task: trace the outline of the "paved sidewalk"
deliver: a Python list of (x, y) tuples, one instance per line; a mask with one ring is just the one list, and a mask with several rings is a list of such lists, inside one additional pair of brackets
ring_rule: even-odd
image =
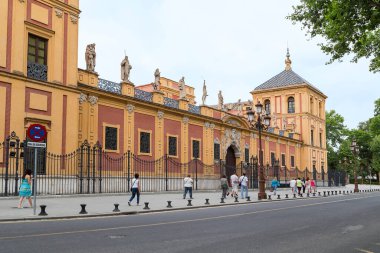
[[(132, 207), (127, 204), (130, 194), (116, 194), (110, 195), (106, 194), (88, 195), (56, 196), (42, 196), (37, 199), (37, 215), (33, 216), (33, 209), (29, 208), (17, 209), (18, 197), (12, 197), (0, 198), (0, 221), (48, 218), (62, 218), (85, 217), (86, 215), (79, 215), (81, 209), (80, 204), (87, 204), (86, 209), (88, 213), (87, 216), (108, 215), (113, 215), (114, 203), (119, 203), (120, 214), (129, 214), (147, 212), (144, 209), (144, 202), (149, 202), (150, 211), (157, 211), (168, 210), (167, 205), (167, 201), (172, 201), (173, 209), (180, 209), (201, 207), (205, 207), (205, 199), (208, 198), (211, 206), (221, 205), (221, 191), (195, 191), (193, 194), (192, 207), (188, 207), (188, 195), (186, 200), (183, 199), (182, 192), (143, 193), (140, 195), (140, 206), (136, 206), (136, 198), (132, 203)], [(323, 191), (353, 191), (354, 185), (348, 185), (344, 187), (319, 187), (318, 191), (323, 193)], [(285, 194), (289, 194), (289, 198), (292, 199), (292, 195), (290, 189), (279, 189), (276, 193), (281, 195), (281, 200), (285, 199)], [(39, 205), (47, 205), (46, 211), (49, 216), (38, 216), (40, 210)], [(257, 201), (257, 190), (254, 191), (250, 190), (249, 195), (252, 201)], [(232, 204), (236, 204), (234, 198), (228, 197), (223, 205)], [(359, 190), (370, 190), (370, 185), (360, 185)], [(239, 203), (250, 203), (244, 199), (241, 199), (239, 194)], [(380, 186), (371, 186), (371, 189), (380, 189)], [(23, 206), (28, 206), (27, 200)], [(266, 194), (271, 194), (268, 190)], [(271, 197), (275, 200), (277, 198)]]

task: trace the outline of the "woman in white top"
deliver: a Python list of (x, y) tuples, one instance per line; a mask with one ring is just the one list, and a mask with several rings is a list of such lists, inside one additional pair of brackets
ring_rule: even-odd
[(139, 205), (140, 193), (139, 175), (140, 174), (136, 173), (133, 180), (132, 179), (132, 184), (131, 189), (132, 195), (128, 202), (128, 205), (131, 206), (131, 202), (137, 194), (137, 205)]

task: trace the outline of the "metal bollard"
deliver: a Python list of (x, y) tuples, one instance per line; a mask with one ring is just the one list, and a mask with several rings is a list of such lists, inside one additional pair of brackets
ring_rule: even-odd
[(285, 198), (288, 199), (289, 198), (287, 193), (286, 195), (285, 193)]
[(46, 210), (46, 205), (40, 205), (41, 210), (39, 214), (37, 215), (42, 216), (47, 216), (48, 214), (47, 215), (45, 208)]
[(321, 192), (318, 192), (318, 196), (321, 196)]
[(293, 194), (293, 198), (296, 198), (296, 194)]
[(222, 196), (220, 203), (225, 203), (224, 200), (224, 198)]
[(116, 203), (115, 202), (113, 212), (120, 212), (119, 207), (118, 209), (119, 205), (120, 204)]
[(277, 199), (281, 199), (280, 195), (277, 195)]
[(352, 195), (352, 190), (350, 192)]
[(313, 197), (317, 196), (316, 195), (315, 191), (313, 194)]
[(268, 195), (268, 200), (272, 200), (271, 195)]
[(189, 198), (187, 206), (192, 206), (192, 202), (191, 204), (192, 200), (190, 199)]
[(339, 191), (339, 194), (341, 194), (341, 191)]
[(304, 194), (300, 193), (300, 197), (303, 197), (303, 195)]
[(239, 202), (238, 199), (238, 197), (235, 197), (235, 201), (233, 202)]
[(328, 193), (328, 196), (330, 196), (330, 191), (326, 192)]
[(335, 191), (335, 195), (339, 194), (338, 193), (338, 191)]
[(145, 210), (149, 210), (150, 209), (149, 206), (149, 202), (144, 202), (144, 206), (145, 205), (143, 209)]
[(323, 191), (324, 194), (323, 197), (326, 197), (326, 191)]
[(310, 195), (311, 194), (307, 193), (307, 197), (310, 197)]
[(80, 210), (79, 214), (87, 214), (86, 208), (86, 204), (80, 204), (81, 208), (81, 212)]
[(250, 196), (247, 196), (246, 200), (247, 198), (247, 201), (251, 201), (250, 198)]
[(207, 197), (205, 200), (205, 202), (206, 200), (205, 205), (210, 205), (209, 200)]
[(170, 208), (172, 208), (172, 204), (171, 206), (172, 201), (167, 201), (168, 205), (165, 207)]

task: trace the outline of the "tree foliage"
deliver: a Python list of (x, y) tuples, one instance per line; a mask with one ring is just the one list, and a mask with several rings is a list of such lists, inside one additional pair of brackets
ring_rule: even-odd
[(327, 144), (336, 149), (343, 140), (347, 133), (347, 129), (345, 125), (344, 124), (344, 118), (334, 110), (331, 110), (326, 112), (326, 132)]
[(370, 63), (369, 70), (375, 72), (380, 71), (380, 0), (301, 0), (300, 4), (293, 7), (293, 13), (286, 17), (296, 23), (300, 23), (303, 29), (312, 37), (321, 36), (326, 39), (326, 43), (320, 43), (321, 50), (331, 57), (329, 63), (336, 61), (341, 61), (345, 55), (353, 54), (352, 62), (356, 62), (361, 58), (370, 58)]

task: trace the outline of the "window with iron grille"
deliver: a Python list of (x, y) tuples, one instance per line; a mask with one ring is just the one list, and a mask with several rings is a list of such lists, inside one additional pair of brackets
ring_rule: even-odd
[(197, 158), (197, 159), (199, 158), (200, 150), (200, 141), (196, 140), (193, 140), (192, 143), (192, 148), (193, 158)]
[(281, 164), (282, 166), (286, 166), (286, 161), (285, 158), (286, 160), (285, 154), (281, 154)]
[(140, 153), (150, 153), (150, 133), (148, 132), (140, 132)]
[(322, 133), (319, 133), (320, 145), (321, 149), (322, 147)]
[(310, 133), (311, 135), (311, 145), (314, 146), (314, 132), (312, 129)]
[(289, 157), (291, 158), (291, 166), (292, 168), (295, 167), (295, 157), (293, 156)]
[(288, 100), (288, 113), (295, 113), (295, 102), (294, 97), (289, 97)]
[(271, 165), (273, 166), (275, 162), (276, 157), (275, 159), (275, 153), (273, 152), (271, 152)]
[(117, 150), (118, 136), (118, 129), (114, 127), (105, 126), (105, 149), (108, 150)]
[(177, 156), (177, 137), (173, 136), (169, 136), (168, 138), (169, 152), (168, 150), (169, 156)]
[(245, 162), (248, 163), (249, 163), (249, 148), (245, 148)]
[(220, 160), (220, 144), (218, 143), (214, 143), (214, 160)]
[(264, 108), (266, 113), (269, 114), (270, 114), (270, 100), (268, 99), (264, 101), (264, 107), (266, 108)]

